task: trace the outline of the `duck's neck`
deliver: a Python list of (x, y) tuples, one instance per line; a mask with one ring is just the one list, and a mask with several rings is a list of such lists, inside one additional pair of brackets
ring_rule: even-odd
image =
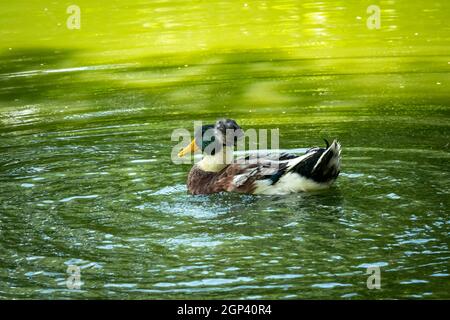
[(211, 172), (219, 172), (227, 166), (233, 161), (233, 148), (225, 146), (221, 150), (214, 155), (204, 155), (201, 161), (199, 161), (197, 165), (201, 170)]

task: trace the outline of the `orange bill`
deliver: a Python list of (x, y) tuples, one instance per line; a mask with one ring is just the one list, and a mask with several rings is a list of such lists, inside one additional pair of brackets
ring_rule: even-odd
[(195, 138), (188, 146), (183, 149), (178, 153), (178, 157), (182, 157), (187, 154), (189, 153), (189, 154), (193, 153), (199, 149), (195, 142)]

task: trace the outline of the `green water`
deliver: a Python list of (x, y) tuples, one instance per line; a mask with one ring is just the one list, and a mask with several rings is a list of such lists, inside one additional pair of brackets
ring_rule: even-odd
[[(449, 268), (450, 116), (450, 4), (447, 0), (425, 1), (76, 1), (81, 10), (81, 30), (66, 29), (68, 1), (20, 1), (0, 3), (0, 298), (118, 298), (131, 299), (164, 298), (319, 298), (368, 299), (393, 298), (450, 298)], [(224, 116), (236, 119), (243, 128), (279, 128), (281, 149), (299, 149), (323, 143), (321, 138), (338, 138), (343, 145), (342, 173), (333, 188), (322, 193), (272, 197), (228, 194), (189, 196), (184, 183), (190, 166), (172, 164), (170, 156), (174, 144), (169, 137), (175, 128), (193, 129), (193, 120), (209, 122)], [(367, 7), (373, 3), (381, 7), (381, 29), (367, 29)], [(66, 287), (68, 265), (81, 266), (81, 288), (76, 290)], [(368, 290), (366, 267), (380, 266), (381, 289)]]

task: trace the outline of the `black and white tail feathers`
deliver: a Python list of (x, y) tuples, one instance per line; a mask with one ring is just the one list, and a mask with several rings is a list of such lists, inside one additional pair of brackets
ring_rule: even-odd
[[(291, 170), (306, 178), (310, 179), (318, 183), (328, 183), (334, 181), (338, 176), (340, 172), (341, 146), (335, 139), (330, 146), (326, 139), (326, 148), (314, 148), (310, 149), (306, 152), (304, 160), (295, 165)], [(310, 154), (310, 156), (306, 155)]]

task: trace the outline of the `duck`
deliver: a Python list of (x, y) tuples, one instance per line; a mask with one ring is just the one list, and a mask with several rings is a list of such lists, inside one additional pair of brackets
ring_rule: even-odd
[[(267, 153), (243, 156), (235, 159), (234, 150), (238, 141), (244, 137), (244, 132), (234, 119), (218, 119), (214, 124), (200, 126), (194, 133), (194, 140), (177, 154), (180, 158), (200, 150), (203, 158), (192, 166), (187, 178), (187, 188), (189, 193), (193, 195), (200, 195), (224, 192), (233, 192), (249, 194), (280, 195), (321, 190), (329, 188), (335, 181), (340, 173), (341, 153), (341, 144), (335, 139), (330, 145), (325, 138), (326, 147), (311, 147), (303, 155), (298, 155), (284, 152), (278, 153)], [(228, 132), (234, 132), (230, 136)]]

